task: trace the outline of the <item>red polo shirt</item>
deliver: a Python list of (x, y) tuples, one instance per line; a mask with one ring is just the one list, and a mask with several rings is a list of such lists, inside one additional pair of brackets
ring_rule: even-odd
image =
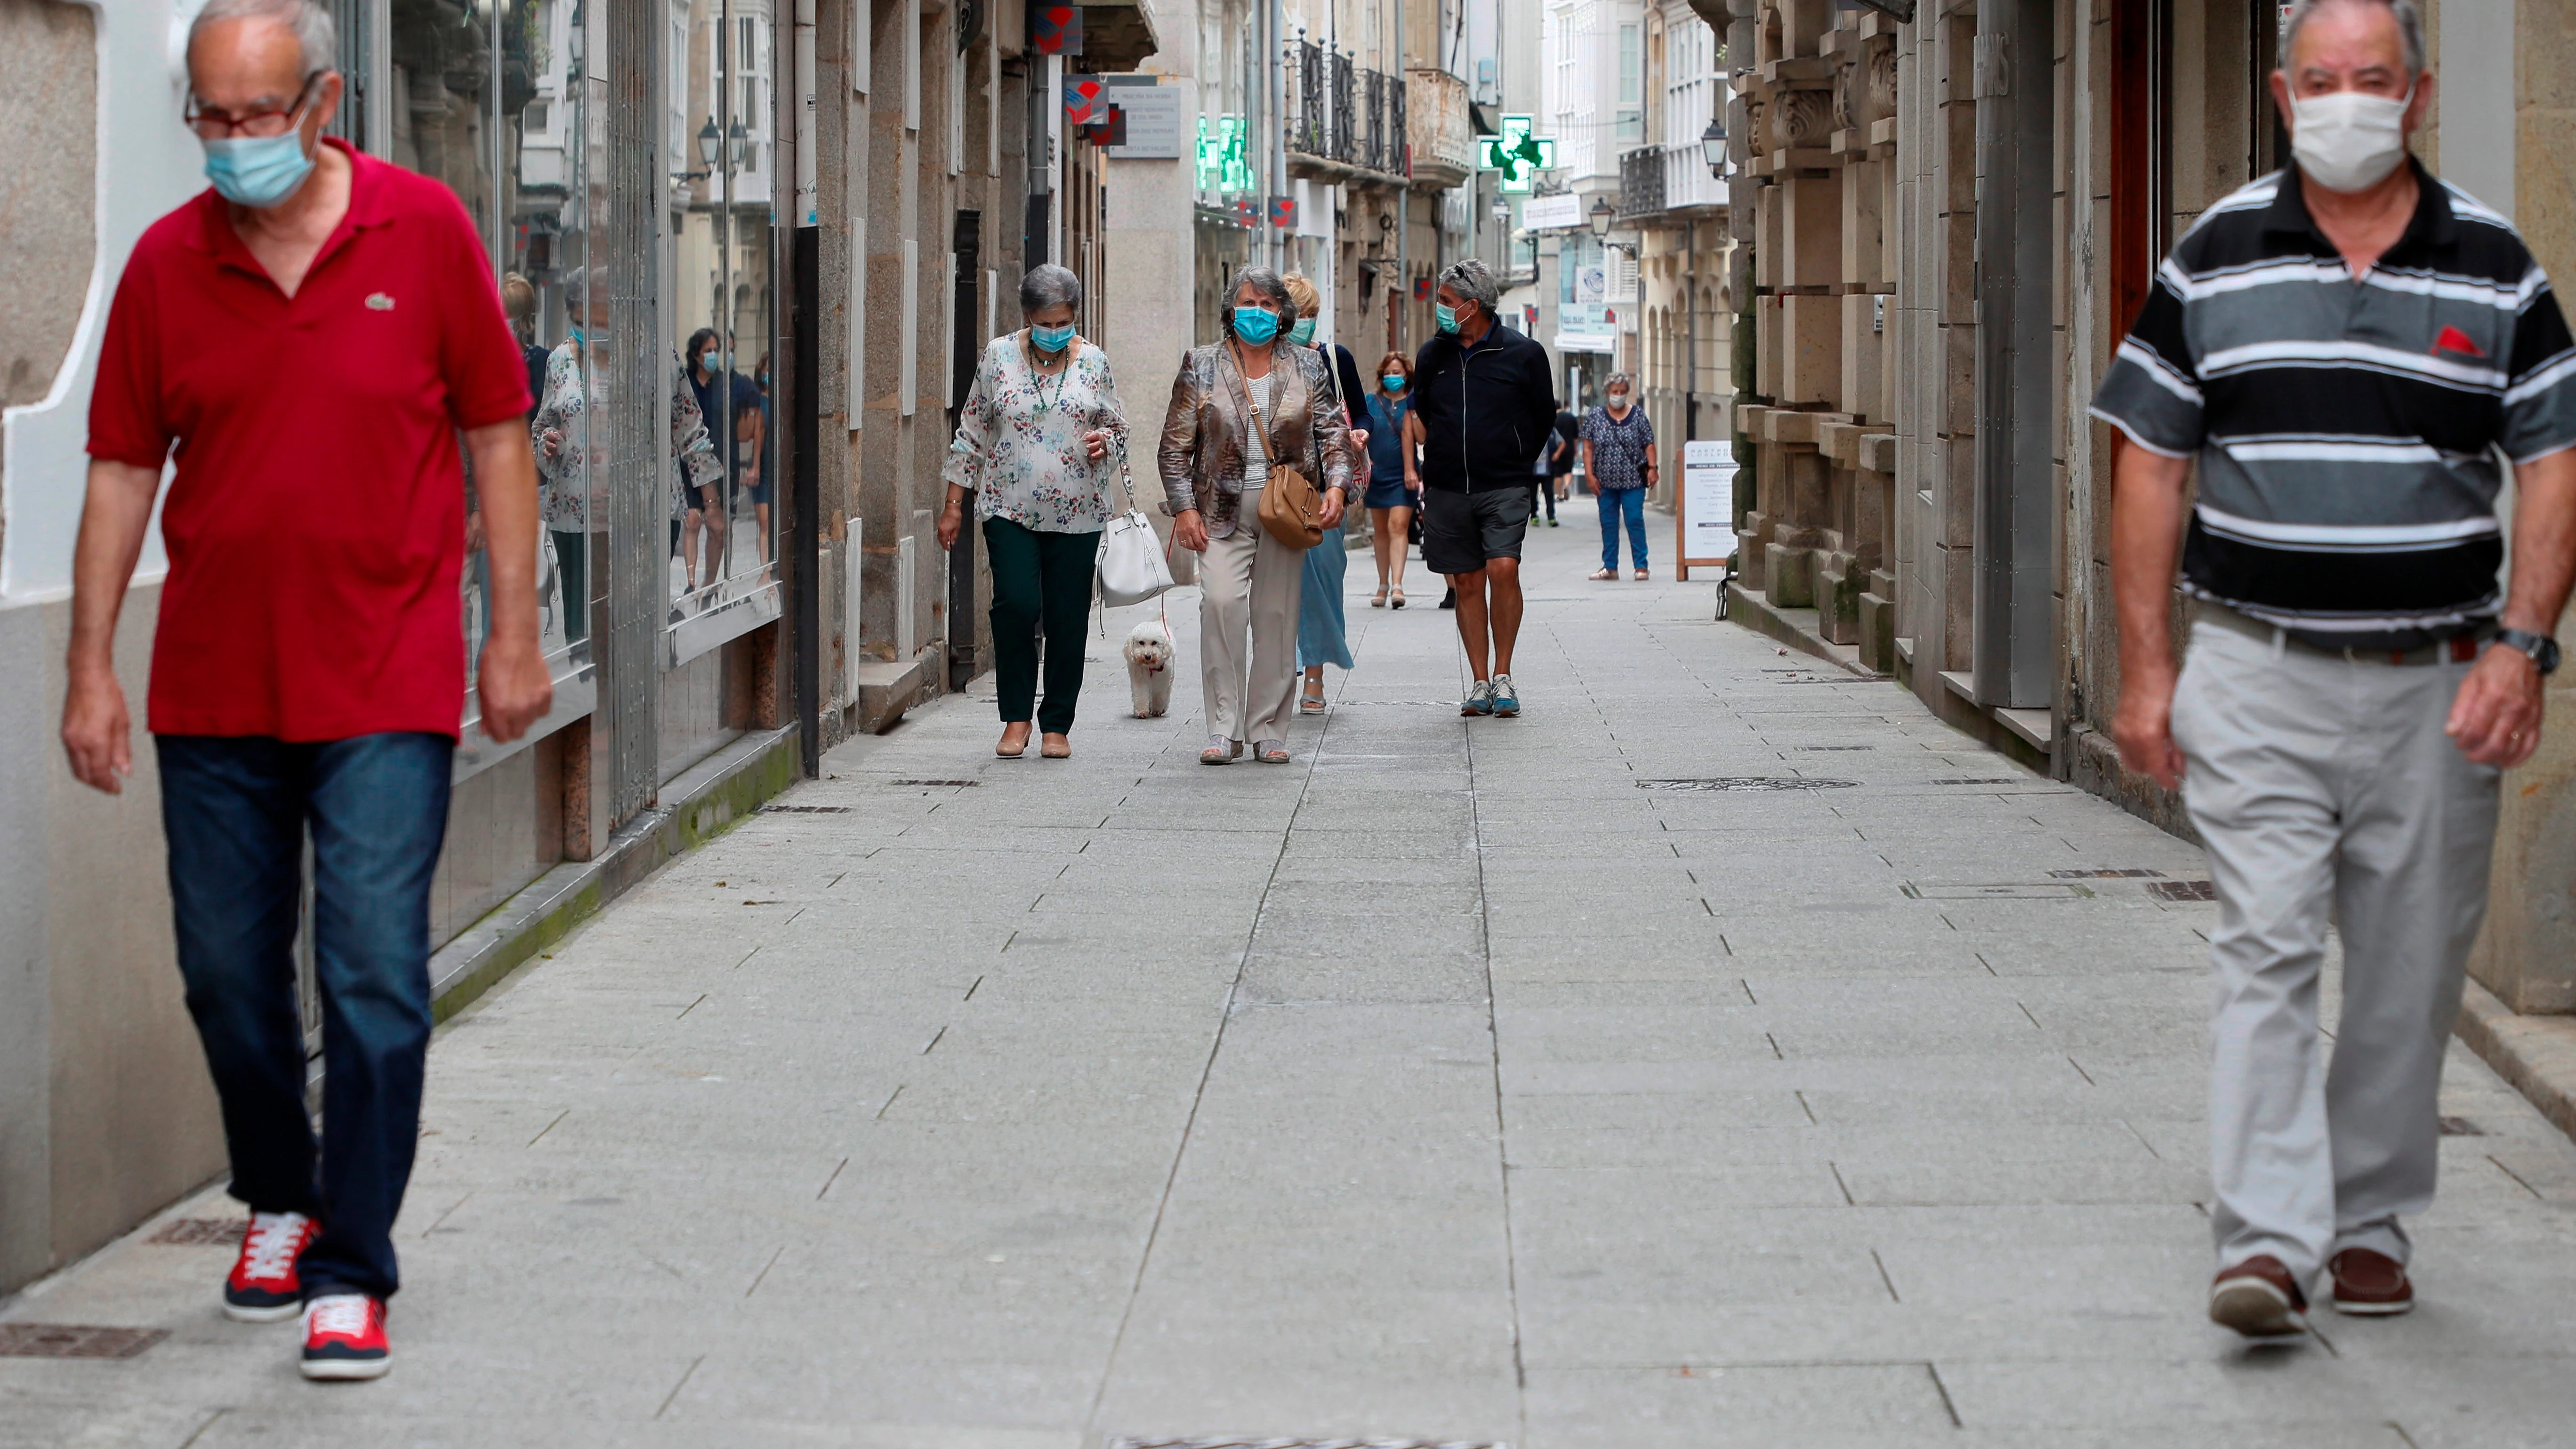
[(90, 412), (90, 455), (153, 469), (176, 463), (160, 524), (170, 560), (151, 669), (148, 722), (153, 733), (328, 740), (389, 731), (459, 734), (465, 664), (460, 593), (465, 517), (459, 431), (516, 418), (528, 411), (525, 375), (483, 247), (458, 199), (439, 183), (331, 141), (355, 166), (348, 209), (291, 300), (279, 290), (234, 231), (221, 198), (210, 189), (156, 222), (139, 240), (120, 281), (108, 322)]

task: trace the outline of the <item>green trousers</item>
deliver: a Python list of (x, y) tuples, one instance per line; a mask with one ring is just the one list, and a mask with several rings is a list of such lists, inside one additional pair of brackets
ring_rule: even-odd
[(1085, 664), (1084, 632), (1101, 532), (1067, 533), (1037, 532), (1008, 519), (992, 518), (983, 522), (992, 579), (991, 624), (995, 649), (999, 714), (1004, 723), (1031, 720), (1038, 691), (1040, 667), (1039, 632), (1044, 629), (1044, 704), (1034, 711), (1040, 733), (1068, 733), (1074, 720)]

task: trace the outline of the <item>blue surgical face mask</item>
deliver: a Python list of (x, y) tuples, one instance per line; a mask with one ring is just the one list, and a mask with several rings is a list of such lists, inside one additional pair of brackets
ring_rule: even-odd
[(1248, 344), (1257, 346), (1271, 343), (1280, 330), (1277, 315), (1266, 308), (1249, 306), (1236, 306), (1233, 315), (1233, 330), (1237, 338)]
[(277, 206), (293, 196), (316, 165), (305, 153), (299, 127), (276, 137), (241, 137), (204, 141), (205, 173), (219, 194), (237, 204), (262, 209)]
[(1050, 354), (1062, 353), (1074, 338), (1076, 329), (1072, 323), (1054, 327), (1032, 324), (1030, 330), (1031, 338), (1034, 344), (1040, 351)]
[(1405, 376), (1401, 374), (1387, 374), (1382, 376), (1382, 382), (1387, 392), (1400, 392), (1408, 385)]
[(1289, 338), (1295, 345), (1303, 346), (1311, 344), (1316, 328), (1316, 318), (1300, 318), (1289, 330)]
[(586, 341), (584, 329), (577, 325), (569, 326), (567, 334), (571, 343), (577, 347), (584, 345)]
[(1445, 304), (1435, 304), (1435, 318), (1439, 331), (1453, 335), (1459, 331), (1459, 320), (1455, 309)]

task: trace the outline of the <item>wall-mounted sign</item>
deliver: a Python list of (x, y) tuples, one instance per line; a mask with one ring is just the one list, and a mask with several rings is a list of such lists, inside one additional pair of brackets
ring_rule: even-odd
[(1244, 116), (1231, 113), (1213, 117), (1202, 114), (1197, 119), (1195, 149), (1197, 189), (1229, 194), (1254, 190), (1254, 178), (1249, 163)]
[(1182, 88), (1178, 86), (1111, 84), (1104, 93), (1108, 104), (1123, 115), (1125, 130), (1123, 143), (1106, 148), (1106, 154), (1114, 159), (1179, 159), (1190, 152), (1183, 126)]

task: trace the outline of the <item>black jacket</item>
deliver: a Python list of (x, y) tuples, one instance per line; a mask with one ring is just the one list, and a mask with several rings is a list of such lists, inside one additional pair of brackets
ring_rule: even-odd
[(1532, 338), (1497, 324), (1471, 349), (1453, 335), (1437, 334), (1420, 349), (1411, 396), (1426, 433), (1421, 473), (1426, 489), (1469, 492), (1531, 486), (1532, 463), (1551, 434), (1557, 409), (1548, 352)]

